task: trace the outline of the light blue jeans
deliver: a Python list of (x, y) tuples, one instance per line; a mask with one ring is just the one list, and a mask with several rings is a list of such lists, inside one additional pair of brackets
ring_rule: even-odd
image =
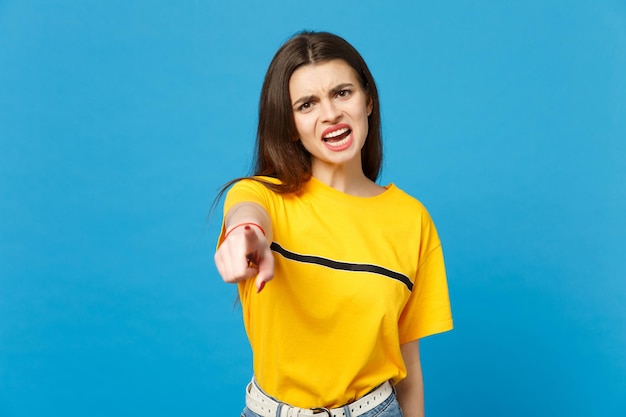
[[(366, 413), (361, 415), (360, 417), (402, 417), (402, 412), (398, 402), (394, 393), (388, 397), (385, 401), (373, 409)], [(242, 412), (241, 417), (262, 417), (245, 407)], [(348, 407), (346, 407), (346, 417), (352, 417)], [(318, 415), (322, 417), (326, 416), (326, 414), (322, 413)], [(280, 407), (277, 412), (280, 413)]]

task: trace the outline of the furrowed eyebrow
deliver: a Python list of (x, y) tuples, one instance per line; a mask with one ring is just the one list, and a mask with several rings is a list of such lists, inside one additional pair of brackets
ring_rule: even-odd
[(310, 96), (306, 96), (302, 97), (295, 101), (292, 105), (293, 107), (297, 107), (300, 104), (306, 103), (312, 101), (316, 97), (312, 95)]
[(347, 88), (351, 88), (355, 86), (351, 83), (343, 83), (334, 87), (331, 91), (331, 95), (334, 94), (335, 94)]
[[(330, 91), (330, 95), (333, 95), (347, 88), (353, 88), (355, 84), (349, 83), (343, 83), (333, 87)], [(293, 103), (292, 102), (292, 107), (297, 107), (301, 104), (306, 103), (312, 101), (318, 97), (314, 95), (308, 95), (310, 96), (305, 96), (300, 98)]]

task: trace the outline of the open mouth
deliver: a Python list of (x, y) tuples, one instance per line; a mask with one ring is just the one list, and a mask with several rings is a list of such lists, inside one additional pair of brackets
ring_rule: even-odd
[(345, 127), (331, 132), (323, 136), (322, 140), (327, 143), (332, 145), (333, 144), (337, 144), (348, 139), (352, 131), (349, 128)]

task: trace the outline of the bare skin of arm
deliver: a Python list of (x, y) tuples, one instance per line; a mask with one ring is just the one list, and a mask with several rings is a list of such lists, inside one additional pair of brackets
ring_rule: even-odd
[[(255, 281), (257, 291), (262, 290), (266, 282), (273, 278), (274, 268), (274, 259), (268, 243), (272, 241), (272, 226), (270, 218), (266, 210), (256, 203), (239, 203), (231, 208), (225, 216), (225, 228), (227, 237), (220, 245), (214, 256), (216, 266), (223, 280), (228, 283), (236, 283), (256, 276)], [(260, 228), (253, 225), (244, 225), (247, 223), (252, 223), (261, 226), (265, 232), (265, 236)]]
[(424, 398), (423, 379), (419, 349), (419, 341), (418, 340), (401, 345), (401, 353), (407, 369), (407, 374), (406, 378), (399, 382), (396, 387), (398, 401), (403, 412), (403, 417), (424, 417)]

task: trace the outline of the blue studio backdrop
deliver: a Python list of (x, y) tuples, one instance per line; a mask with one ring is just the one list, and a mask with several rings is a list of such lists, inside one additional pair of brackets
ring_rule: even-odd
[(33, 1), (0, 0), (0, 416), (237, 416), (243, 405), (243, 389), (251, 374), (251, 356), (235, 300), (235, 287), (222, 283), (211, 261), (222, 212), (208, 213), (220, 184), (248, 172), (252, 156), (258, 98), (264, 73), (274, 52), (292, 33), (304, 29), (333, 31), (353, 43), (369, 64), (380, 89), (386, 155), (381, 183), (393, 182), (421, 200), (430, 209), (444, 244), (456, 330), (421, 342), (428, 416), (626, 416), (626, 3), (617, 0), (529, 1), (321, 1), (304, 3), (281, 1)]

